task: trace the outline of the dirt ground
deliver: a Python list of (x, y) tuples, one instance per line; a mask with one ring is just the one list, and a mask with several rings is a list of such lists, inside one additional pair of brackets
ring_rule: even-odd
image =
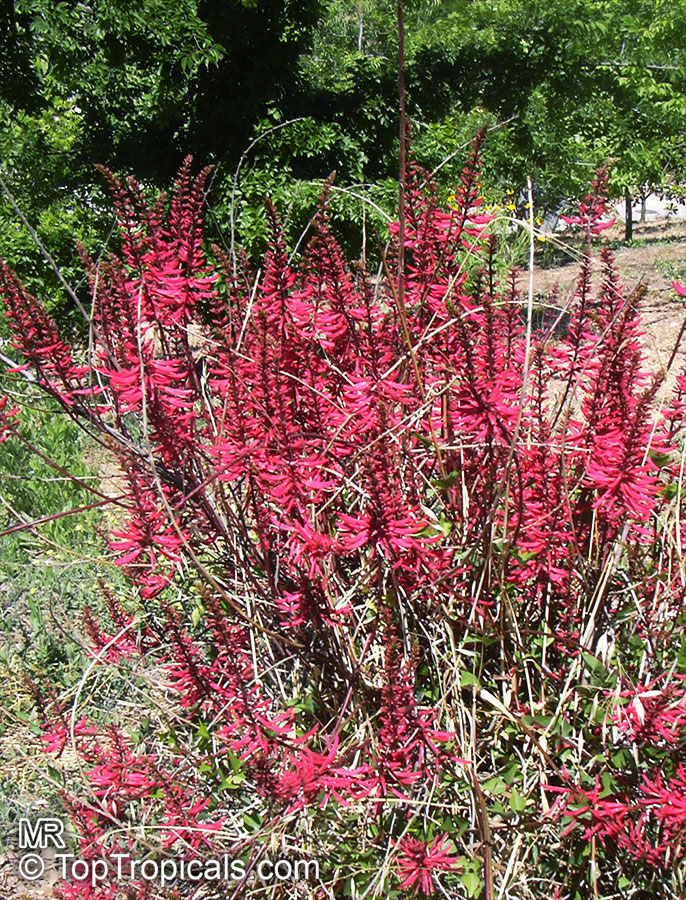
[[(672, 286), (674, 278), (686, 280), (686, 221), (666, 221), (634, 224), (634, 241), (629, 247), (621, 244), (624, 227), (621, 223), (603, 233), (602, 238), (614, 251), (622, 285), (629, 291), (642, 282), (648, 287), (641, 306), (645, 332), (646, 363), (654, 371), (666, 365), (686, 315), (686, 301), (676, 294)], [(578, 260), (580, 244), (563, 233), (548, 240), (555, 245), (555, 265), (545, 266), (544, 252), (550, 255), (550, 249), (539, 248), (537, 253), (538, 261), (534, 274), (534, 290), (537, 295), (546, 295), (557, 283), (561, 306), (574, 289), (579, 270)], [(686, 339), (684, 339), (673, 363), (670, 380), (686, 363)], [(571, 253), (558, 249), (558, 243), (570, 248)]]

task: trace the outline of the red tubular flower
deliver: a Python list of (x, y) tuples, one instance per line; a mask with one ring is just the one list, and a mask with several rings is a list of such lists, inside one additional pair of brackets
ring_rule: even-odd
[(33, 296), (26, 291), (9, 267), (0, 261), (0, 298), (3, 302), (12, 333), (14, 347), (19, 350), (25, 359), (39, 374), (44, 384), (69, 407), (76, 396), (90, 393), (90, 387), (84, 385), (85, 376), (89, 373), (88, 367), (77, 365), (74, 360), (72, 348), (61, 339), (56, 324), (43, 305)]
[(641, 521), (648, 520), (657, 499), (660, 483), (654, 474), (658, 468), (646, 454), (646, 445), (623, 426), (609, 426), (597, 429), (594, 436), (592, 455), (586, 470), (586, 483), (598, 493), (593, 507), (601, 510), (614, 522), (626, 513)]
[(589, 790), (570, 783), (562, 787), (547, 785), (548, 789), (561, 794), (549, 812), (555, 819), (563, 816), (570, 819), (561, 836), (565, 835), (577, 827), (582, 827), (584, 839), (596, 837), (603, 846), (610, 842), (627, 853), (635, 860), (658, 867), (673, 866), (683, 859), (686, 848), (683, 841), (686, 830), (686, 771), (680, 762), (673, 777), (665, 777), (660, 771), (645, 775), (634, 791), (608, 794), (597, 775), (594, 788)]
[(607, 196), (608, 172), (606, 168), (598, 168), (594, 178), (591, 183), (591, 190), (584, 200), (579, 205), (578, 216), (561, 216), (562, 220), (569, 224), (579, 225), (590, 234), (596, 235), (613, 226), (616, 221), (616, 217), (608, 221), (602, 221), (602, 217), (606, 214)]
[(16, 426), (16, 417), (19, 411), (17, 406), (15, 406), (7, 395), (3, 395), (0, 399), (0, 443), (3, 443), (9, 436)]
[(435, 873), (442, 871), (448, 871), (456, 869), (458, 865), (458, 859), (449, 852), (449, 840), (447, 835), (437, 835), (431, 843), (421, 841), (413, 837), (408, 836), (399, 843), (399, 852), (396, 860), (399, 871), (399, 877), (403, 879), (400, 885), (401, 890), (412, 890), (415, 895), (432, 896), (435, 891)]
[(621, 734), (641, 746), (647, 745), (653, 746), (662, 741), (673, 745), (678, 743), (686, 726), (686, 690), (683, 686), (684, 676), (673, 675), (673, 679), (669, 684), (661, 685), (662, 679), (657, 679), (649, 684), (620, 692), (619, 696), (629, 701), (624, 705), (617, 705), (612, 714), (612, 719)]
[(148, 796), (160, 786), (160, 781), (155, 771), (156, 767), (156, 755), (134, 754), (117, 728), (111, 726), (108, 730), (108, 743), (104, 745), (96, 745), (90, 755), (95, 757), (96, 765), (85, 773), (94, 790), (94, 795), (107, 804), (115, 815), (120, 811), (123, 803)]
[[(46, 752), (60, 756), (71, 739), (72, 730), (69, 722), (65, 719), (46, 723), (41, 739)], [(86, 747), (90, 746), (90, 740), (97, 732), (97, 727), (87, 724), (87, 719), (83, 717), (74, 724), (73, 734), (76, 740), (76, 745), (82, 752), (86, 753)]]

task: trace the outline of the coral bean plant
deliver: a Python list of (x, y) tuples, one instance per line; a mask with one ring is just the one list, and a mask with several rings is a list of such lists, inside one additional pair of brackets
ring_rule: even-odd
[[(665, 375), (646, 370), (639, 311), (643, 288), (624, 290), (607, 246), (593, 262), (590, 239), (604, 228), (605, 173), (599, 171), (573, 222), (589, 235), (574, 294), (536, 326), (516, 272), (499, 282), (498, 241), (479, 200), (479, 136), (451, 208), (442, 210), (429, 177), (411, 164), (401, 227), (393, 226), (381, 276), (347, 264), (332, 232), (324, 193), (303, 256), (289, 255), (271, 207), (271, 246), (258, 269), (203, 243), (204, 171), (194, 176), (187, 160), (170, 195), (149, 203), (135, 181), (120, 182), (106, 171), (119, 221), (120, 250), (96, 261), (86, 258), (93, 313), (88, 351), (65, 344), (43, 306), (3, 264), (0, 272), (2, 296), (20, 360), (7, 381), (27, 370), (115, 463), (126, 489), (117, 504), (107, 551), (131, 586), (122, 602), (103, 584), (110, 616), (83, 613), (92, 653), (90, 673), (103, 666), (145, 685), (136, 715), (153, 725), (134, 734), (131, 714), (90, 717), (84, 692), (64, 698), (34, 684), (46, 754), (77, 759), (60, 797), (84, 859), (107, 864), (107, 877), (63, 880), (57, 888), (63, 898), (186, 897), (198, 886), (180, 876), (166, 885), (115, 873), (115, 862), (144, 857), (201, 860), (226, 854), (241, 862), (239, 877), (211, 896), (331, 897), (428, 896), (508, 898), (631, 896), (639, 889), (674, 898), (683, 889), (686, 848), (686, 732), (684, 431), (686, 372), (669, 388)], [(254, 874), (266, 851), (280, 848), (319, 860), (318, 877), (263, 885)], [(0, 402), (0, 440), (21, 434), (18, 412), (9, 398)], [(398, 241), (404, 240), (403, 290), (398, 291)]]

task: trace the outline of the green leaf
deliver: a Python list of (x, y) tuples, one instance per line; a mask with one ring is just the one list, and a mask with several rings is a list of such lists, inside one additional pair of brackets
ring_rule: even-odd
[(262, 826), (261, 816), (256, 818), (247, 813), (243, 813), (243, 820), (244, 824), (249, 832), (253, 833), (258, 831)]
[(513, 812), (520, 813), (524, 811), (527, 805), (527, 799), (519, 792), (517, 788), (514, 788), (511, 793), (509, 803)]
[(476, 691), (481, 690), (482, 687), (478, 677), (468, 670), (464, 670), (460, 672), (460, 684), (462, 688), (473, 687)]
[(461, 472), (456, 470), (450, 472), (444, 477), (433, 481), (432, 485), (439, 490), (446, 490), (459, 483), (461, 476)]
[(592, 654), (584, 651), (582, 655), (586, 667), (595, 678), (603, 680), (608, 677), (610, 673), (608, 671), (600, 660)]
[(462, 875), (460, 879), (466, 890), (468, 898), (475, 898), (479, 893), (482, 886), (482, 881), (478, 875), (472, 872), (467, 872)]
[(482, 788), (484, 791), (493, 795), (498, 795), (504, 793), (507, 789), (507, 785), (503, 778), (499, 776), (494, 776), (483, 783)]
[(222, 778), (219, 788), (221, 790), (235, 790), (241, 786), (245, 780), (245, 775), (242, 773), (235, 773)]

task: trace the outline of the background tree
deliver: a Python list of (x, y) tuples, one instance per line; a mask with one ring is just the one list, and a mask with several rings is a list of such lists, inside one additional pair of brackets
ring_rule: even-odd
[[(288, 0), (231, 0), (227, 2), (144, 0), (135, 4), (97, 0), (87, 4), (72, 2), (50, 3), (40, 0), (18, 0), (3, 5), (0, 56), (0, 110), (4, 124), (0, 131), (0, 155), (3, 172), (21, 206), (61, 265), (69, 270), (74, 258), (74, 234), (95, 247), (107, 236), (107, 225), (100, 219), (99, 180), (94, 167), (100, 162), (119, 170), (135, 171), (152, 184), (165, 184), (188, 152), (195, 153), (199, 161), (222, 158), (235, 159), (250, 139), (255, 123), (270, 104), (278, 102), (292, 79), (318, 12), (318, 0), (293, 3)], [(28, 269), (39, 270), (36, 253), (6, 199), (0, 210), (0, 256), (26, 261)], [(62, 232), (71, 237), (67, 247)]]
[[(429, 169), (442, 165), (439, 186), (446, 195), (455, 188), (464, 157), (457, 151), (480, 126), (501, 124), (490, 137), (485, 150), (484, 182), (496, 198), (506, 190), (518, 193), (529, 174), (534, 181), (536, 202), (541, 211), (556, 208), (585, 189), (590, 173), (600, 162), (612, 163), (611, 192), (616, 198), (649, 189), (662, 190), (682, 180), (683, 146), (680, 137), (686, 123), (686, 75), (682, 4), (667, 4), (657, 0), (571, 0), (500, 0), (485, 2), (415, 0), (407, 5), (407, 83), (415, 153)], [(254, 239), (259, 233), (258, 201), (267, 183), (278, 183), (279, 199), (291, 209), (291, 221), (302, 228), (314, 197), (310, 182), (335, 168), (339, 187), (359, 183), (375, 203), (387, 209), (397, 169), (396, 146), (397, 43), (394, 5), (368, 0), (330, 0), (315, 32), (311, 50), (300, 59), (300, 86), (257, 127), (260, 134), (285, 120), (300, 119), (285, 132), (266, 134), (243, 167), (240, 194), (248, 211), (247, 232)], [(339, 193), (333, 210), (347, 223), (361, 214), (359, 202)], [(374, 220), (374, 209), (368, 205), (366, 212)]]
[[(262, 199), (270, 194), (285, 214), (287, 238), (294, 244), (307, 224), (324, 176), (336, 171), (331, 212), (339, 234), (352, 252), (373, 251), (397, 195), (397, 42), (394, 4), (373, 0), (202, 0), (76, 3), (17, 0), (4, 4), (0, 35), (0, 154), (3, 174), (27, 215), (69, 276), (73, 273), (75, 234), (95, 252), (106, 240), (110, 227), (93, 166), (103, 162), (118, 171), (133, 171), (149, 185), (165, 185), (185, 154), (192, 151), (198, 163), (218, 163), (212, 186), (215, 239), (227, 240), (236, 229), (252, 253), (263, 250), (266, 230)], [(585, 188), (591, 168), (604, 161), (613, 162), (611, 190), (618, 197), (683, 181), (683, 133), (686, 122), (686, 2), (657, 0), (408, 0), (406, 12), (408, 100), (416, 155), (430, 170), (440, 165), (439, 188), (447, 197), (457, 182), (463, 161), (461, 148), (481, 125), (496, 126), (485, 149), (483, 182), (495, 199), (508, 190), (517, 195), (528, 174), (533, 178), (538, 209), (553, 209)], [(7, 200), (0, 204), (0, 255), (15, 260), (32, 287), (60, 295)]]

